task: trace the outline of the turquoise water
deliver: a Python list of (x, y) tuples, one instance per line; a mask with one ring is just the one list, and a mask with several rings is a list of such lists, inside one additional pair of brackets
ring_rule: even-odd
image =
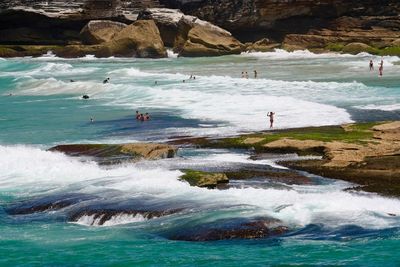
[[(143, 141), (164, 141), (182, 136), (224, 136), (267, 129), (266, 111), (276, 111), (276, 128), (328, 125), (351, 122), (400, 119), (400, 58), (384, 57), (384, 77), (367, 69), (370, 57), (377, 63), (382, 59), (365, 54), (355, 56), (327, 54), (317, 55), (304, 51), (289, 53), (279, 50), (272, 53), (257, 53), (217, 58), (186, 59), (173, 57), (159, 60), (129, 59), (96, 59), (91, 57), (67, 60), (48, 55), (38, 58), (0, 59), (0, 266), (210, 266), (288, 266), (337, 266), (400, 266), (397, 253), (400, 249), (400, 218), (389, 214), (400, 214), (400, 201), (372, 194), (343, 191), (350, 184), (313, 176), (311, 185), (296, 185), (277, 183), (269, 180), (235, 181), (230, 189), (210, 190), (192, 187), (179, 180), (180, 169), (195, 168), (210, 170), (233, 169), (238, 167), (265, 168), (276, 167), (275, 161), (284, 158), (294, 159), (296, 155), (278, 155), (255, 161), (242, 151), (182, 149), (176, 159), (111, 166), (101, 166), (89, 159), (72, 158), (45, 150), (53, 145), (67, 143), (119, 143)], [(175, 237), (193, 234), (200, 230), (227, 227), (243, 221), (273, 217), (290, 230), (281, 236), (252, 240), (233, 240), (202, 242), (177, 241)], [(152, 211), (179, 211), (152, 219), (132, 214), (132, 210)], [(134, 119), (136, 110), (151, 113), (152, 120), (143, 124)], [(101, 226), (95, 215), (106, 211), (114, 213)], [(250, 79), (241, 79), (241, 71), (248, 71)], [(254, 69), (258, 72), (258, 79), (251, 77)], [(84, 94), (90, 95), (90, 100), (81, 99)], [(109, 76), (110, 84), (101, 83)], [(49, 203), (53, 206), (39, 210)], [(189, 78), (193, 73), (195, 80)]]

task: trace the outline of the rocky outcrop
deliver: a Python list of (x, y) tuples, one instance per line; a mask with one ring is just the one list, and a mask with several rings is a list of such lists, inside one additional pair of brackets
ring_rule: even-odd
[(175, 50), (179, 51), (179, 56), (192, 57), (215, 56), (229, 55), (232, 54), (240, 54), (243, 49), (243, 45), (229, 33), (217, 31), (207, 26), (197, 25), (188, 31), (186, 43), (185, 41), (182, 47), (175, 47)]
[[(53, 52), (57, 55), (63, 57), (81, 57), (89, 54), (94, 55), (97, 57), (109, 57), (113, 56), (118, 57), (128, 57), (151, 58), (161, 58), (167, 56), (166, 50), (160, 36), (159, 31), (153, 20), (139, 20), (117, 32), (110, 32), (107, 37), (103, 35), (103, 39), (111, 38), (110, 41), (104, 42), (98, 45), (72, 45), (57, 49)], [(97, 42), (93, 38), (93, 43)], [(99, 37), (97, 41), (101, 41)]]
[(156, 24), (159, 29), (162, 39), (165, 45), (170, 47), (174, 47), (176, 37), (178, 33), (179, 22), (184, 15), (181, 11), (175, 9), (159, 8), (155, 8), (151, 9), (146, 9), (141, 11), (138, 15), (138, 19), (145, 20), (150, 20), (148, 19), (154, 20)]
[(80, 37), (83, 43), (91, 45), (98, 44), (110, 41), (114, 38), (113, 37), (127, 26), (126, 24), (107, 20), (92, 20), (82, 29), (80, 33)]
[(191, 186), (204, 187), (211, 188), (215, 188), (220, 184), (225, 184), (229, 182), (229, 180), (227, 176), (223, 173), (212, 173), (199, 171), (191, 170), (184, 170), (184, 175), (182, 175), (180, 179), (188, 182)]
[[(266, 133), (257, 133), (236, 137), (215, 139), (199, 138), (191, 138), (180, 140), (174, 143), (179, 145), (184, 144), (191, 144), (197, 147), (210, 148), (235, 148), (246, 149), (256, 154), (251, 158), (257, 159), (264, 153), (277, 153), (281, 154), (294, 153), (301, 155), (316, 155), (314, 159), (289, 162), (283, 160), (280, 164), (295, 169), (326, 177), (344, 180), (360, 184), (359, 189), (394, 196), (400, 196), (400, 121), (395, 122), (348, 124), (350, 125), (314, 127), (273, 131)], [(261, 170), (256, 172), (252, 170), (248, 173), (239, 170), (226, 172), (228, 179), (242, 179), (248, 177), (269, 177), (270, 171)], [(281, 180), (285, 183), (295, 183), (306, 184), (312, 181), (290, 173), (279, 174), (271, 173), (272, 180)]]
[(71, 156), (86, 156), (101, 160), (101, 162), (110, 163), (127, 160), (135, 161), (144, 159), (147, 160), (153, 160), (165, 158), (171, 158), (175, 156), (177, 149), (174, 147), (169, 145), (144, 143), (135, 143), (131, 144), (112, 145), (104, 144), (83, 144), (61, 145), (50, 148), (50, 151), (56, 151), (64, 153)]
[(111, 55), (118, 56), (132, 56), (144, 58), (157, 58), (166, 57), (167, 55), (162, 39), (161, 39), (159, 30), (153, 20), (139, 20), (126, 27), (114, 36), (111, 41), (108, 42), (103, 45), (105, 49), (109, 50)]
[(173, 47), (175, 52), (179, 53), (180, 56), (216, 56), (232, 54), (238, 54), (242, 51), (243, 45), (227, 31), (206, 21), (201, 20), (196, 17), (184, 15), (184, 14), (177, 10), (163, 9), (147, 9), (139, 14), (139, 19), (153, 19), (159, 28), (163, 39), (166, 44)]

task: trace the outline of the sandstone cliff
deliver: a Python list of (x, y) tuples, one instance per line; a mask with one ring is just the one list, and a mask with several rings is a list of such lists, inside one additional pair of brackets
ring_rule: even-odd
[(140, 10), (150, 7), (180, 8), (185, 14), (197, 16), (201, 19), (209, 21), (229, 31), (242, 42), (255, 41), (267, 38), (273, 42), (283, 43), (284, 47), (288, 49), (309, 48), (313, 49), (333, 47), (337, 50), (349, 43), (365, 43), (374, 48), (379, 49), (392, 46), (398, 46), (400, 35), (400, 1), (396, 0), (279, 0), (146, 0), (142, 1), (114, 0), (70, 0), (66, 1), (54, 0), (12, 0), (0, 2), (0, 44), (73, 44), (79, 42), (79, 33), (82, 28), (89, 20), (98, 19), (109, 19), (129, 24), (135, 21)]

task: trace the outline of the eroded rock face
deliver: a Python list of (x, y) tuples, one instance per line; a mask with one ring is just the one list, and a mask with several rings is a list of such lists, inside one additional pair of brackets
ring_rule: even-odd
[[(227, 29), (235, 34), (244, 38), (253, 34), (253, 41), (261, 39), (259, 35), (268, 30), (272, 30), (278, 33), (304, 33), (310, 29), (327, 27), (333, 19), (345, 16), (353, 17), (370, 16), (391, 16), (397, 21), (396, 17), (400, 10), (400, 3), (395, 0), (386, 0), (379, 2), (372, 0), (326, 0), (316, 1), (312, 0), (290, 1), (283, 1), (269, 0), (259, 1), (255, 0), (237, 1), (224, 0), (210, 1), (186, 0), (160, 0), (166, 7), (179, 8), (186, 14), (190, 14), (213, 23)], [(393, 20), (390, 25), (394, 26)], [(384, 24), (389, 26), (389, 22)]]
[(111, 41), (115, 35), (128, 26), (123, 23), (106, 20), (92, 20), (82, 29), (80, 33), (80, 37), (83, 43), (91, 45), (96, 44), (100, 44), (106, 42)]
[(217, 56), (231, 54), (237, 54), (242, 51), (243, 45), (227, 31), (206, 21), (198, 19), (197, 17), (185, 15), (178, 10), (174, 10), (162, 8), (158, 8), (154, 9), (147, 9), (141, 12), (138, 17), (140, 19), (150, 19), (155, 21), (161, 33), (162, 38), (166, 45), (173, 47), (175, 52), (182, 56)]
[(104, 44), (104, 47), (110, 51), (111, 55), (118, 56), (132, 56), (144, 58), (160, 58), (168, 56), (158, 29), (154, 21), (152, 20), (139, 20), (126, 27), (112, 38), (112, 40)]
[(84, 156), (93, 157), (111, 163), (126, 160), (133, 160), (135, 161), (143, 159), (148, 160), (153, 160), (165, 158), (171, 158), (175, 156), (177, 149), (173, 146), (161, 144), (155, 144), (135, 143), (133, 144), (112, 145), (102, 144), (85, 144), (63, 145), (56, 146), (50, 149), (50, 151), (56, 151), (64, 153), (71, 156)]
[(176, 37), (178, 33), (178, 26), (179, 22), (184, 15), (181, 11), (175, 9), (159, 8), (155, 8), (151, 9), (147, 9), (140, 12), (138, 16), (138, 20), (154, 20), (156, 24), (159, 29), (162, 39), (165, 45), (170, 47), (174, 47)]
[(240, 54), (243, 49), (243, 45), (236, 39), (230, 34), (218, 31), (216, 31), (212, 28), (207, 26), (196, 25), (189, 31), (187, 39), (179, 53), (180, 56), (191, 57), (214, 56), (218, 56), (234, 54)]

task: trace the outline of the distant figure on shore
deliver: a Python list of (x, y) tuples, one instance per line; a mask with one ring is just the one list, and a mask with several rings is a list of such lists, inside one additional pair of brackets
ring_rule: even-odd
[(256, 70), (254, 70), (254, 78), (257, 79), (258, 74)]
[(85, 95), (82, 96), (83, 99), (89, 99), (90, 97), (89, 96), (85, 94)]
[(103, 84), (105, 84), (109, 82), (110, 78), (106, 78), (103, 82)]
[(379, 67), (379, 76), (383, 76), (383, 61), (382, 59)]
[(275, 113), (273, 112), (269, 112), (268, 111), (267, 116), (270, 117), (270, 128), (273, 128), (274, 118)]
[(372, 60), (371, 59), (369, 65), (370, 71), (374, 70), (374, 64)]

